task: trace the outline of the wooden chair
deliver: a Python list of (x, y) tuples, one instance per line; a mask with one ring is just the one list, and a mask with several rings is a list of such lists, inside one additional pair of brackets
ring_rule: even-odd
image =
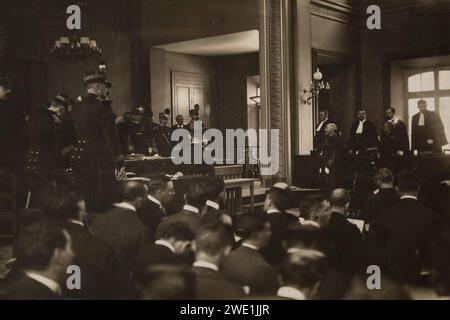
[(242, 213), (242, 191), (245, 186), (249, 186), (250, 190), (250, 210), (254, 210), (254, 182), (258, 180), (258, 179), (243, 178), (244, 167), (241, 165), (229, 165), (225, 166), (215, 167), (215, 176), (220, 177), (224, 179), (226, 199), (225, 200), (225, 206), (227, 214), (234, 215)]

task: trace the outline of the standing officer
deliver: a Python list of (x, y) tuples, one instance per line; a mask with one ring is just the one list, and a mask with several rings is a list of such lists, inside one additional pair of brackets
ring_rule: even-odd
[(366, 111), (361, 109), (357, 111), (357, 117), (358, 121), (353, 124), (351, 128), (347, 146), (350, 154), (365, 154), (371, 150), (379, 147), (379, 140), (376, 129), (375, 125), (371, 122), (367, 120)]
[(399, 119), (395, 117), (396, 110), (392, 107), (390, 107), (385, 110), (385, 117), (386, 121), (383, 125), (381, 132), (381, 149), (389, 156), (400, 151), (407, 152), (409, 149), (409, 140), (407, 131), (405, 123)]
[(324, 109), (319, 112), (319, 116), (320, 122), (316, 127), (314, 141), (316, 150), (320, 150), (321, 149), (326, 138), (325, 131), (327, 125), (332, 122), (329, 119), (329, 114), (328, 110)]
[(166, 109), (164, 113), (159, 113), (159, 119), (160, 123), (156, 130), (156, 143), (159, 155), (165, 157), (169, 157), (171, 154), (171, 129), (166, 125), (168, 124), (170, 111)]
[(123, 176), (125, 168), (121, 145), (115, 122), (115, 117), (110, 104), (106, 102), (108, 89), (112, 86), (107, 80), (104, 74), (97, 71), (90, 71), (85, 74), (84, 79), (84, 85), (87, 93), (71, 113), (78, 138), (77, 148), (75, 148), (74, 159), (76, 161), (75, 170), (79, 177), (85, 194), (86, 203), (88, 211), (102, 212), (106, 210), (114, 200), (115, 182), (115, 177), (119, 177)]
[(418, 106), (419, 112), (412, 117), (412, 150), (417, 150), (420, 152), (431, 152), (442, 153), (442, 146), (448, 144), (443, 123), (438, 113), (428, 110), (426, 100), (418, 100)]
[(25, 119), (14, 107), (10, 102), (11, 88), (11, 83), (8, 77), (0, 75), (0, 149), (2, 150), (2, 154), (0, 158), (0, 168), (11, 173), (18, 173), (22, 168), (21, 162), (23, 154), (26, 149), (26, 140)]

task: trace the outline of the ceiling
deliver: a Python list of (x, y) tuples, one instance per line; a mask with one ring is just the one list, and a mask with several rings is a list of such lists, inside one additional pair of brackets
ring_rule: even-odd
[(169, 52), (179, 53), (202, 56), (206, 56), (210, 57), (215, 56), (222, 56), (235, 55), (249, 53), (259, 52), (259, 30), (251, 30), (249, 31), (241, 32), (222, 35), (186, 41), (167, 44), (155, 46), (154, 48), (164, 49)]

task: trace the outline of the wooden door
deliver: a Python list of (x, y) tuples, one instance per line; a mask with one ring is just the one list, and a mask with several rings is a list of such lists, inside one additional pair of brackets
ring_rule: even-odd
[(210, 114), (209, 111), (210, 110), (208, 90), (209, 86), (208, 75), (172, 71), (172, 112), (173, 122), (177, 115), (183, 115), (186, 123), (190, 121), (189, 110), (194, 109), (194, 105), (197, 104), (200, 106), (200, 118), (208, 127)]

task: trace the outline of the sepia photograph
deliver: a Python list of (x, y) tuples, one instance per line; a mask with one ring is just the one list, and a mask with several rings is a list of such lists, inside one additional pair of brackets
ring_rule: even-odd
[(450, 300), (450, 23), (450, 0), (0, 0), (0, 300), (120, 300), (173, 301), (153, 306), (171, 318), (223, 318), (237, 316), (268, 318), (309, 303), (291, 304), (296, 300)]

